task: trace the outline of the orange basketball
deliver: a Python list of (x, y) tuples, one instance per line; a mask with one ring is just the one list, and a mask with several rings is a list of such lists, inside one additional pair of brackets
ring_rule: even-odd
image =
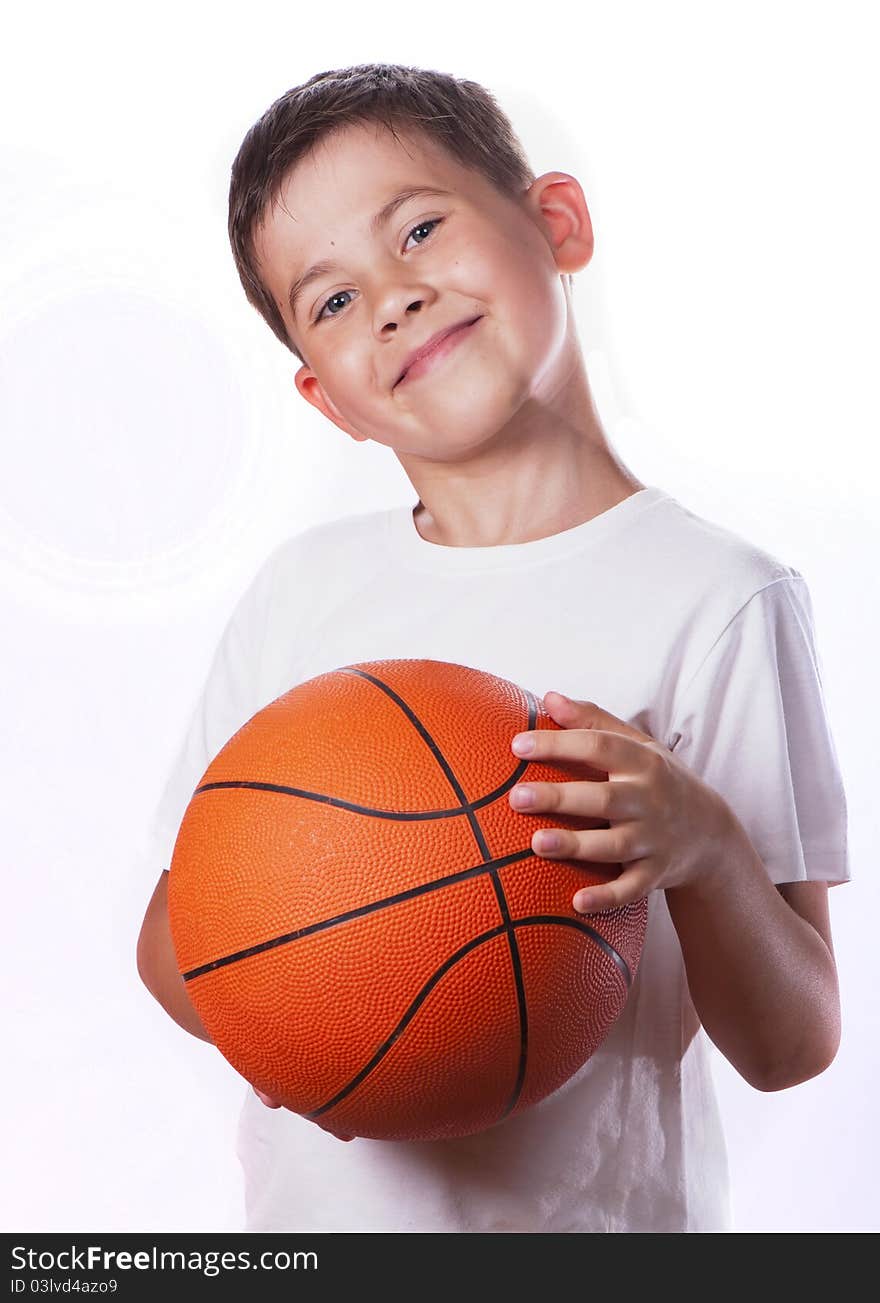
[(638, 966), (647, 922), (647, 900), (582, 917), (570, 903), (577, 888), (618, 876), (620, 865), (543, 859), (530, 846), (538, 827), (605, 828), (608, 821), (514, 811), (506, 796), (517, 781), (607, 780), (607, 774), (581, 763), (558, 766), (516, 758), (509, 746), (517, 731), (558, 728), (532, 693), (500, 677), (458, 664), (422, 659), (391, 659), (351, 665), (318, 675), (280, 696), (245, 723), (214, 758), (191, 799), (176, 838), (168, 884), (169, 919), (177, 963), (194, 1005), (219, 1051), (248, 1082), (321, 1125), (366, 1138), (427, 1141), (474, 1134), (526, 1109), (562, 1086), (596, 1050), (622, 1010)]

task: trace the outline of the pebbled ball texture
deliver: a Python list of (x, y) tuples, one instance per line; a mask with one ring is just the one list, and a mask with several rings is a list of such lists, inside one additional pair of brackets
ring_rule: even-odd
[(601, 828), (606, 821), (512, 810), (507, 793), (520, 781), (607, 780), (607, 774), (584, 764), (551, 765), (514, 757), (509, 745), (515, 732), (559, 728), (530, 691), (480, 670), (442, 661), (398, 658), (341, 667), (299, 684), (254, 715), (218, 752), (191, 798), (176, 839), (168, 883), (169, 920), (176, 959), (190, 998), (220, 1052), (246, 1080), (305, 1116), (359, 1137), (430, 1141), (482, 1131), (538, 1102), (564, 1084), (595, 1052), (621, 1013), (638, 966), (647, 922), (647, 900), (613, 910), (580, 916), (570, 903), (577, 888), (616, 877), (620, 865), (541, 858), (530, 847), (538, 827)]

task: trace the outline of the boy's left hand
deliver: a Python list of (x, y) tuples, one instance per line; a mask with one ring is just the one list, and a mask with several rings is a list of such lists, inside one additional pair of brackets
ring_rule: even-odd
[[(703, 878), (723, 861), (724, 849), (732, 833), (731, 811), (726, 801), (661, 743), (592, 703), (567, 699), (556, 693), (547, 693), (543, 706), (561, 729), (538, 729), (519, 735), (535, 739), (536, 749), (527, 755), (527, 760), (581, 762), (608, 774), (608, 781), (531, 782), (518, 784), (508, 795), (512, 809), (529, 813), (550, 812), (608, 820), (609, 828), (580, 831), (564, 828), (537, 831), (531, 840), (532, 849), (543, 858), (575, 859), (622, 864), (622, 871), (615, 880), (574, 893), (573, 906), (580, 913), (598, 912), (635, 902), (655, 889), (681, 886)], [(536, 801), (531, 806), (518, 805), (516, 795), (525, 785), (535, 790)], [(558, 836), (558, 847), (550, 848), (543, 840), (548, 836)]]
[[(252, 1085), (253, 1091), (264, 1105), (269, 1108), (274, 1109), (282, 1107), (286, 1107), (282, 1102), (269, 1094), (258, 1089), (256, 1086)], [(339, 1140), (345, 1142), (350, 1141), (356, 1137), (354, 1135), (335, 1130), (329, 1126), (326, 1126), (316, 1119), (309, 1119), (324, 1130), (333, 1135)]]

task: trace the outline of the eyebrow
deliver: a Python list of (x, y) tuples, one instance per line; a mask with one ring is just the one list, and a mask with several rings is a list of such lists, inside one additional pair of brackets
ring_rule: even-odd
[[(442, 197), (451, 195), (449, 191), (426, 186), (414, 186), (398, 191), (388, 201), (372, 218), (369, 225), (370, 233), (374, 236), (381, 229), (400, 207), (411, 199), (420, 196)], [(301, 294), (310, 283), (336, 269), (338, 264), (331, 261), (322, 261), (311, 266), (291, 285), (288, 296), (288, 301), (291, 313), (295, 317), (296, 305)]]

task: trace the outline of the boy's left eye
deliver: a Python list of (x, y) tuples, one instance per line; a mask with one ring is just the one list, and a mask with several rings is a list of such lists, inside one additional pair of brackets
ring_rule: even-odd
[[(428, 227), (432, 228), (440, 223), (444, 219), (429, 219), (419, 223), (410, 230), (407, 238), (407, 242), (414, 232), (422, 229)], [(418, 243), (424, 242), (423, 240)]]
[[(315, 323), (319, 322), (324, 316), (324, 312), (328, 305), (337, 299), (345, 295), (350, 295), (351, 291), (346, 290), (336, 292), (325, 301), (314, 318)], [(432, 228), (440, 224), (445, 219), (441, 218), (439, 219), (429, 219), (421, 222), (409, 230), (407, 238), (407, 244), (414, 233), (425, 228)], [(330, 316), (337, 316), (341, 315), (341, 311), (330, 312)], [(425, 243), (424, 239), (417, 243)], [(347, 305), (343, 304), (343, 308)]]

